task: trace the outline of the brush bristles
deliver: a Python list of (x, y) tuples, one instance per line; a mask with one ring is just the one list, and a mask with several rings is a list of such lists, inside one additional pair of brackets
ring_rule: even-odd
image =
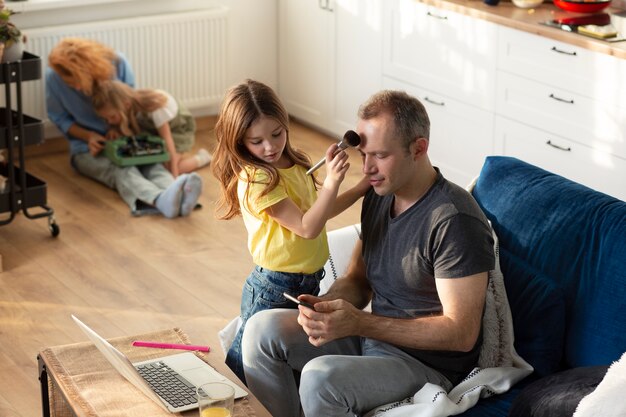
[(354, 131), (352, 130), (348, 130), (344, 135), (342, 140), (352, 147), (355, 147), (359, 145), (361, 140), (359, 135)]

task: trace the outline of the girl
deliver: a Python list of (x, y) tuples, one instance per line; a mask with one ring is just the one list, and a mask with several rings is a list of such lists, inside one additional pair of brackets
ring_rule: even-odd
[(318, 193), (315, 188), (321, 183), (305, 173), (311, 165), (309, 158), (302, 152), (292, 147), (289, 141), (289, 122), (287, 112), (272, 89), (259, 82), (247, 80), (228, 91), (222, 104), (215, 129), (217, 145), (212, 166), (213, 173), (219, 180), (222, 193), (217, 207), (218, 219), (230, 219), (238, 215), (242, 215), (248, 234), (248, 247), (256, 266), (245, 282), (241, 304), (242, 324), (227, 354), (226, 363), (245, 384), (245, 380), (241, 358), (241, 339), (247, 320), (256, 312), (271, 308), (296, 308), (296, 304), (284, 298), (283, 291), (296, 296), (302, 293), (318, 295), (319, 282), (323, 277), (323, 267), (329, 255), (325, 226), (327, 220), (346, 209), (363, 195), (370, 186), (365, 178), (355, 187), (337, 198), (339, 187), (349, 166), (347, 154), (334, 143), (326, 151), (326, 176)]
[(115, 138), (119, 136), (132, 136), (144, 131), (159, 136), (164, 140), (171, 159), (166, 165), (174, 177), (184, 173), (189, 173), (210, 163), (211, 155), (204, 149), (200, 149), (196, 155), (188, 157), (184, 157), (180, 154), (191, 150), (195, 139), (195, 121), (190, 112), (182, 106), (168, 93), (160, 90), (134, 89), (128, 85), (113, 79), (97, 83), (92, 98), (95, 110), (115, 129), (108, 139)]
[(139, 166), (119, 167), (112, 163), (102, 152), (106, 136), (111, 134), (105, 121), (95, 112), (91, 99), (96, 84), (114, 79), (129, 85), (134, 85), (134, 75), (128, 62), (122, 54), (99, 42), (81, 38), (63, 38), (51, 51), (48, 57), (49, 67), (46, 71), (46, 106), (49, 118), (69, 141), (72, 166), (81, 174), (100, 182), (117, 191), (130, 208), (134, 215), (140, 214), (139, 203), (153, 206), (166, 217), (173, 218), (182, 215), (188, 215), (196, 204), (202, 188), (201, 178), (195, 174), (185, 175), (175, 179), (162, 164), (150, 164)]

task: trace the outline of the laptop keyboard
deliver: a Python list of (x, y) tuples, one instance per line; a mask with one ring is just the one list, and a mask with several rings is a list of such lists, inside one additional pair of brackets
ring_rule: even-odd
[(156, 393), (172, 406), (175, 408), (197, 403), (197, 399), (195, 390), (195, 386), (191, 384), (161, 361), (157, 361), (147, 364), (136, 366), (139, 373)]

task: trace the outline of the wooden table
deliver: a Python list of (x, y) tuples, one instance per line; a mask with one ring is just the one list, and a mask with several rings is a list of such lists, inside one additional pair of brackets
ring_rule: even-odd
[[(176, 414), (171, 414), (148, 398), (116, 371), (91, 342), (73, 344), (46, 348), (39, 353), (38, 357), (43, 413), (43, 417), (119, 417), (122, 409), (124, 417), (170, 417), (174, 415), (188, 417), (198, 417), (198, 409)], [(166, 343), (181, 343), (190, 344), (186, 334), (179, 329), (175, 328), (134, 336), (109, 339), (110, 343), (123, 353), (133, 362), (150, 359), (181, 352), (167, 349), (151, 349), (132, 346), (132, 341), (140, 339), (160, 341)], [(247, 397), (235, 401), (235, 417), (272, 417), (269, 413), (251, 393)], [(238, 379), (222, 361), (211, 361), (210, 354), (195, 353), (228, 378), (242, 386)]]

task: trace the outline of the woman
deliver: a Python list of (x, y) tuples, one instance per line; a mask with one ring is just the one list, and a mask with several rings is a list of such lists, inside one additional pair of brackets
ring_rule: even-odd
[(116, 190), (130, 207), (133, 214), (138, 214), (137, 205), (139, 201), (154, 207), (166, 217), (188, 216), (195, 206), (202, 189), (202, 180), (196, 173), (184, 174), (175, 179), (162, 164), (151, 164), (139, 166), (119, 167), (115, 165), (101, 153), (108, 134), (107, 122), (95, 112), (91, 102), (91, 96), (97, 83), (113, 79), (117, 79), (129, 85), (134, 86), (134, 75), (128, 62), (122, 54), (96, 41), (79, 38), (65, 38), (54, 47), (49, 56), (49, 68), (46, 74), (46, 102), (49, 119), (57, 126), (69, 141), (72, 166), (81, 174), (98, 181)]

